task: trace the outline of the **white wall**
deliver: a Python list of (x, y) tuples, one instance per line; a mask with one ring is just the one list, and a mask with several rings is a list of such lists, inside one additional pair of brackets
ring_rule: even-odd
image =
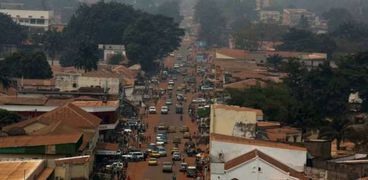
[(263, 146), (259, 146), (243, 144), (238, 144), (223, 142), (216, 141), (212, 141), (210, 145), (210, 150), (211, 148), (210, 155), (218, 158), (218, 153), (223, 153), (225, 162), (256, 149), (287, 165), (292, 168), (300, 172), (304, 172), (304, 167), (306, 163), (306, 151), (298, 150), (283, 149)]

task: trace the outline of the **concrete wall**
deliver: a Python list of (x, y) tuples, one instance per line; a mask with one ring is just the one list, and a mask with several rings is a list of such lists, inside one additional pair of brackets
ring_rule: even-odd
[(87, 77), (81, 76), (80, 78), (79, 76), (78, 83), (79, 87), (84, 87), (99, 86), (103, 88), (106, 87), (109, 89), (109, 94), (119, 94), (120, 84), (120, 82), (118, 78), (112, 78), (94, 77)]
[(306, 151), (286, 149), (275, 148), (273, 147), (259, 146), (244, 144), (238, 144), (223, 142), (216, 141), (212, 141), (210, 145), (210, 155), (214, 157), (218, 157), (219, 153), (223, 153), (224, 157), (224, 161), (226, 162), (239, 156), (249, 152), (255, 149), (257, 149), (264, 153), (281, 162), (291, 167), (300, 172), (304, 172), (304, 167), (306, 163), (307, 153)]
[[(255, 125), (257, 121), (256, 113), (255, 112), (247, 111), (240, 111), (230, 110), (220, 109), (218, 108), (214, 110), (213, 106), (212, 105), (210, 120), (211, 118), (210, 133), (214, 133), (233, 136), (234, 134), (235, 125), (240, 122), (244, 124), (249, 124), (253, 126), (254, 126), (253, 131), (252, 129), (253, 132), (246, 133), (246, 134), (250, 134), (254, 137), (255, 133)], [(246, 137), (249, 138), (253, 138), (251, 137)]]

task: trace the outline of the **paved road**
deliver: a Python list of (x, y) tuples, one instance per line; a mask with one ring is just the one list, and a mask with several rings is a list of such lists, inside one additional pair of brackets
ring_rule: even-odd
[[(188, 109), (188, 105), (192, 98), (193, 94), (189, 93), (186, 94), (187, 100), (184, 106), (183, 122), (181, 119), (180, 121), (180, 115), (175, 113), (176, 95), (176, 90), (177, 86), (183, 82), (183, 77), (179, 74), (175, 84), (172, 97), (173, 101), (173, 105), (170, 105), (170, 110), (168, 115), (162, 115), (159, 113), (162, 105), (166, 102), (167, 95), (165, 95), (156, 103), (157, 114), (149, 114), (148, 117), (145, 117), (144, 121), (148, 123), (149, 127), (146, 132), (146, 136), (152, 136), (151, 142), (154, 142), (155, 134), (153, 127), (161, 123), (164, 123), (170, 126), (174, 126), (179, 127), (186, 125), (189, 129), (191, 134), (195, 133), (198, 134), (197, 129), (197, 124), (191, 121), (187, 109)], [(170, 133), (168, 137), (168, 143), (166, 147), (169, 156), (165, 157), (159, 158), (159, 166), (148, 166), (148, 163), (146, 161), (129, 163), (128, 169), (128, 173), (129, 177), (133, 180), (172, 180), (175, 173), (177, 179), (181, 180), (188, 179), (185, 174), (179, 171), (179, 161), (176, 162), (173, 169), (173, 173), (162, 173), (162, 163), (166, 161), (171, 162), (171, 156), (170, 152), (173, 147), (172, 141), (174, 136), (178, 136), (182, 137), (182, 133), (179, 132), (175, 133)], [(170, 67), (174, 64), (175, 58), (167, 58), (165, 64), (165, 65)], [(190, 165), (194, 165), (195, 158), (189, 157), (184, 156), (186, 162)], [(182, 139), (182, 142), (179, 146), (182, 155), (184, 155), (184, 144), (186, 140)], [(187, 54), (185, 47), (178, 51), (184, 58)], [(165, 88), (167, 87), (167, 81), (160, 82), (160, 87)], [(189, 72), (194, 71), (193, 69), (189, 69)]]

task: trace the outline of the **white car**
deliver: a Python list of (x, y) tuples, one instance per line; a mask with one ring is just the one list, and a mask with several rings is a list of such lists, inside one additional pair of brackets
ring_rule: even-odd
[(193, 99), (192, 102), (195, 103), (204, 103), (207, 101), (203, 98), (195, 98), (197, 99)]
[(155, 106), (150, 106), (149, 109), (149, 113), (151, 114), (155, 114), (156, 113), (156, 109)]
[(169, 108), (168, 110), (168, 106), (162, 106), (161, 109), (161, 114), (168, 114)]
[(170, 85), (174, 85), (176, 83), (172, 80), (169, 80), (168, 84)]

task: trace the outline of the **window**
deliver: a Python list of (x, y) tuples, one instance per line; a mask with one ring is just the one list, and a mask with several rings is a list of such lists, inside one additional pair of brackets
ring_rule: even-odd
[(43, 19), (37, 19), (37, 24), (45, 24), (45, 20)]
[(73, 88), (77, 88), (77, 84), (75, 83), (72, 84)]
[(30, 23), (32, 24), (36, 24), (36, 19), (30, 19)]

